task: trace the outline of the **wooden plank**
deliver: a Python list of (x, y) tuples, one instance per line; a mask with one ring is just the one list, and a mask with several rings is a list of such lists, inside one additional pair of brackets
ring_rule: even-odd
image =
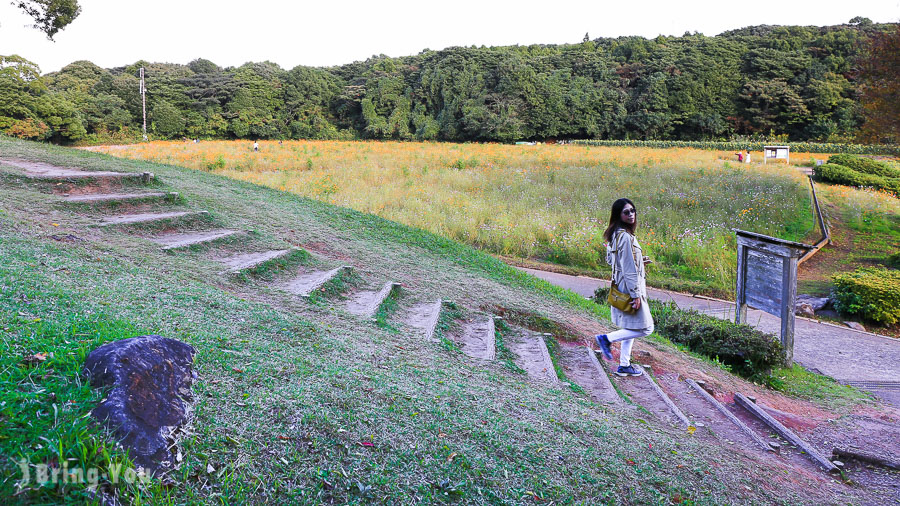
[(811, 248), (811, 246), (804, 244), (746, 231), (737, 229), (733, 229), (737, 236), (737, 244), (743, 244), (757, 250), (771, 253), (779, 256), (798, 257)]
[(604, 385), (604, 401), (609, 403), (618, 405), (622, 404), (622, 399), (618, 393), (614, 388), (605, 369), (601, 364), (593, 348), (587, 345), (585, 348), (591, 361), (597, 372), (597, 376)]
[(735, 393), (734, 397), (737, 404), (745, 408), (771, 428), (774, 431), (800, 449), (812, 460), (829, 472), (834, 472), (838, 470), (836, 466), (832, 463), (814, 448), (800, 438), (798, 436), (767, 413), (758, 405), (739, 393)]
[(832, 453), (833, 458), (840, 458), (844, 459), (851, 458), (860, 461), (873, 464), (892, 469), (900, 470), (900, 461), (892, 460), (891, 459), (854, 449), (845, 449), (834, 447)]
[[(676, 406), (672, 400), (650, 376), (650, 374), (645, 374), (643, 375), (664, 402), (684, 426), (686, 429), (692, 427), (693, 425), (680, 409)], [(651, 370), (651, 366), (643, 366), (649, 371)]]
[(764, 439), (756, 433), (733, 414), (723, 405), (705, 390), (698, 385), (694, 380), (688, 378), (685, 381), (727, 418), (731, 421), (750, 437), (762, 448), (767, 451), (774, 451), (774, 448)]

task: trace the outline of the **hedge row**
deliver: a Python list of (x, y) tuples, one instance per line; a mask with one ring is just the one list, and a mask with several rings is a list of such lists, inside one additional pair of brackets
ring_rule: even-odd
[(845, 166), (832, 163), (826, 163), (815, 168), (815, 175), (823, 181), (851, 186), (870, 187), (887, 190), (900, 195), (900, 179), (896, 178), (886, 178), (881, 176), (859, 172)]
[(762, 151), (765, 146), (774, 144), (790, 146), (791, 152), (798, 153), (841, 153), (875, 155), (900, 155), (900, 145), (873, 145), (824, 143), (799, 142), (773, 143), (755, 141), (751, 142), (731, 141), (700, 141), (628, 140), (573, 140), (572, 144), (595, 146), (612, 146), (662, 148), (691, 148), (711, 150), (738, 151), (743, 150)]
[(783, 359), (783, 348), (779, 339), (772, 334), (766, 333), (744, 324), (740, 324), (699, 313), (694, 310), (681, 310), (671, 303), (661, 303), (654, 301), (650, 305), (655, 322), (656, 332), (673, 342), (685, 345), (692, 351), (716, 359), (730, 367), (732, 372), (747, 378), (756, 380), (767, 376), (772, 368), (781, 366)]
[(830, 157), (828, 161), (829, 164), (835, 164), (844, 166), (861, 173), (891, 178), (900, 178), (900, 170), (893, 167), (889, 164), (878, 160), (846, 154), (838, 154)]
[(870, 321), (886, 325), (890, 325), (900, 322), (900, 270), (875, 267), (858, 268), (855, 272), (837, 274), (832, 277), (834, 285), (832, 293), (836, 310), (841, 314), (847, 316), (858, 316)]

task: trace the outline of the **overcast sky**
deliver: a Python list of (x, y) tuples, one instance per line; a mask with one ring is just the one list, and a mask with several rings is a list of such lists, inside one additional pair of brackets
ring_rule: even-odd
[(270, 60), (289, 70), (297, 65), (326, 66), (348, 63), (374, 55), (403, 56), (453, 46), (549, 43), (577, 43), (589, 32), (590, 37), (681, 35), (687, 31), (713, 35), (732, 29), (759, 24), (828, 25), (845, 23), (855, 16), (867, 17), (876, 22), (900, 22), (900, 0), (858, 0), (850, 2), (763, 0), (747, 3), (705, 0), (625, 1), (521, 1), (459, 0), (444, 2), (393, 0), (343, 0), (314, 2), (259, 0), (248, 2), (197, 0), (81, 0), (82, 14), (51, 43), (40, 31), (28, 27), (30, 19), (5, 0), (0, 0), (0, 55), (18, 54), (38, 64), (43, 72), (52, 72), (75, 60), (89, 60), (104, 68), (128, 65), (140, 59), (156, 62), (186, 63), (201, 56), (223, 66), (237, 66), (249, 61)]

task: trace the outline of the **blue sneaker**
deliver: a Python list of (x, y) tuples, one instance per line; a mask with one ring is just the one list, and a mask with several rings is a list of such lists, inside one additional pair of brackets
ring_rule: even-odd
[(636, 369), (633, 365), (625, 366), (620, 365), (616, 370), (615, 374), (619, 376), (640, 376), (644, 373), (640, 369)]
[(602, 353), (603, 357), (607, 360), (613, 360), (613, 357), (611, 353), (611, 344), (606, 334), (602, 335), (596, 335), (595, 339)]

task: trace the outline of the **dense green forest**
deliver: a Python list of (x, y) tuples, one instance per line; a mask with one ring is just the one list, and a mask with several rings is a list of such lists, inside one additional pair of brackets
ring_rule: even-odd
[(785, 139), (842, 142), (856, 138), (864, 121), (859, 63), (872, 39), (897, 30), (897, 24), (879, 24), (857, 17), (848, 24), (825, 27), (799, 26), (754, 26), (711, 36), (687, 33), (680, 37), (585, 38), (580, 44), (497, 47), (455, 47), (403, 57), (374, 56), (365, 61), (329, 68), (297, 67), (286, 71), (270, 61), (225, 68), (202, 58), (185, 65), (139, 61), (126, 67), (103, 69), (87, 61), (76, 61), (57, 72), (41, 75), (38, 67), (20, 56), (0, 56), (0, 131), (20, 137), (65, 142), (128, 141), (140, 136), (142, 110), (138, 76), (140, 66), (146, 71), (148, 131), (153, 138), (341, 138), (491, 141), (562, 139), (647, 139), (708, 140), (765, 136)]

